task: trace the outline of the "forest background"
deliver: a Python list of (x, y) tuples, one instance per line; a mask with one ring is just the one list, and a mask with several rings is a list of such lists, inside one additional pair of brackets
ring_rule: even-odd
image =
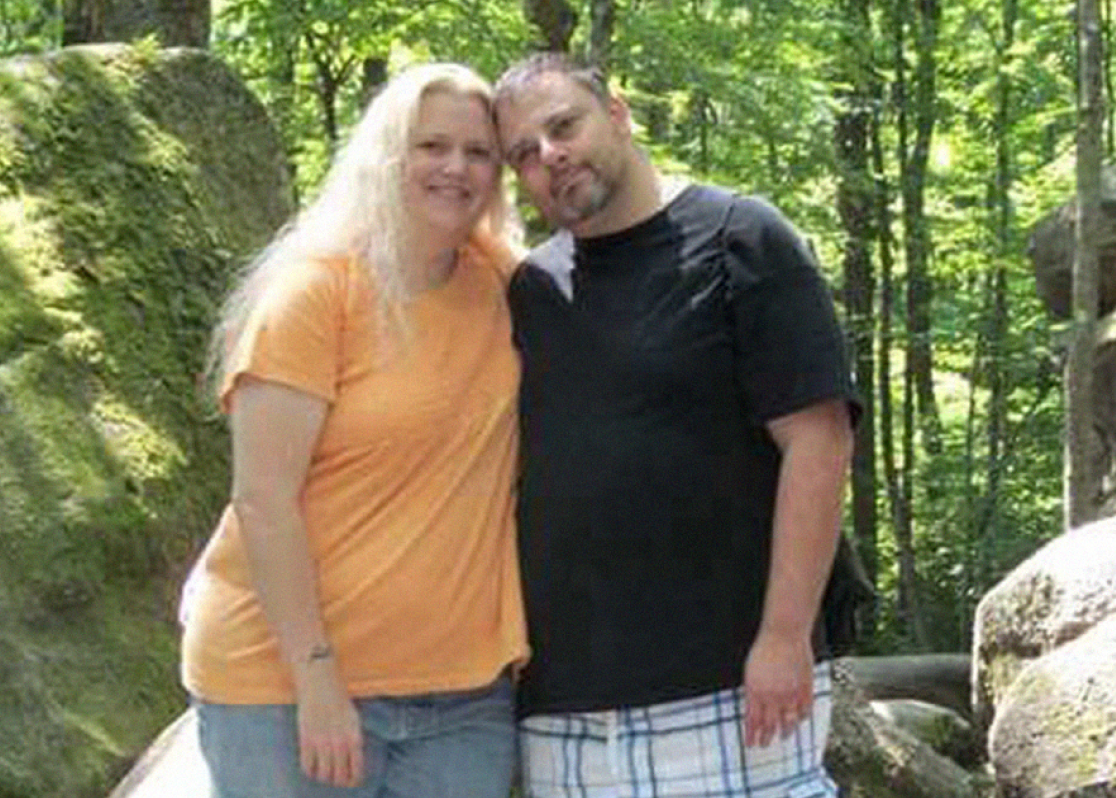
[[(1076, 57), (1074, 3), (1045, 0), (505, 0), (370, 0), (217, 0), (216, 4), (185, 2), (208, 19), (210, 48), (234, 67), (269, 108), (285, 142), (300, 198), (310, 197), (339, 141), (385, 76), (413, 61), (462, 60), (492, 79), (509, 63), (537, 48), (564, 49), (603, 66), (632, 106), (640, 140), (663, 169), (769, 198), (787, 213), (816, 246), (843, 314), (866, 411), (859, 431), (847, 527), (879, 597), (860, 653), (968, 650), (975, 602), (1008, 571), (1063, 528), (1063, 367), (1069, 329), (1048, 317), (1039, 301), (1027, 248), (1032, 225), (1074, 194)], [(53, 49), (66, 41), (72, 16), (54, 0), (0, 0), (0, 55)], [(1101, 1), (1105, 45), (1112, 31), (1111, 0)], [(1108, 109), (1116, 108), (1107, 54), (1104, 84)], [(521, 209), (536, 236), (541, 228), (525, 204)], [(1104, 155), (1116, 149), (1108, 119)]]

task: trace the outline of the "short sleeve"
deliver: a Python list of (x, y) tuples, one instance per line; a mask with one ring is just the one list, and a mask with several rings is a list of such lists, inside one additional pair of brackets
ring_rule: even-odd
[(852, 384), (843, 333), (837, 320), (833, 300), (810, 249), (780, 211), (756, 198), (738, 198), (729, 212), (723, 233), (730, 278), (730, 300), (736, 339), (736, 382), (750, 416), (760, 424), (830, 399), (845, 399), (849, 404), (851, 421), (855, 422), (860, 410)]
[(228, 411), (230, 397), (240, 377), (248, 375), (288, 386), (334, 402), (340, 368), (342, 335), (344, 320), (346, 279), (342, 264), (314, 263), (291, 271), (290, 278), (272, 286), (261, 300), (249, 319), (238, 347), (232, 354), (221, 385), (220, 397), (222, 408)]

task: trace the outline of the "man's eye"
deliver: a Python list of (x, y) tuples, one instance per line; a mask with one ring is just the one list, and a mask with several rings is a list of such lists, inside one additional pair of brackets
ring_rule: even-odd
[(559, 136), (567, 135), (572, 131), (575, 119), (572, 117), (560, 117), (553, 122), (552, 129), (552, 135)]

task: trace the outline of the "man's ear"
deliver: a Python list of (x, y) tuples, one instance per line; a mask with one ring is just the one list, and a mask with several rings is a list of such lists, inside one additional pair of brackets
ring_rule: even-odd
[(629, 138), (632, 133), (631, 114), (630, 109), (625, 99), (618, 93), (614, 91), (611, 95), (608, 102), (608, 114), (614, 125)]

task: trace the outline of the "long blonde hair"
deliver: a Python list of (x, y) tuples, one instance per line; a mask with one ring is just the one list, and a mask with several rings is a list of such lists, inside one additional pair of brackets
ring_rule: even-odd
[[(403, 334), (406, 329), (405, 305), (411, 297), (406, 276), (408, 266), (406, 249), (408, 216), (403, 199), (403, 173), (406, 156), (423, 98), (432, 91), (446, 91), (478, 98), (491, 113), (493, 98), (491, 85), (467, 67), (450, 63), (434, 63), (410, 67), (391, 79), (368, 106), (342, 149), (337, 153), (315, 200), (296, 215), (247, 265), (223, 307), (211, 341), (207, 372), (218, 390), (227, 368), (249, 331), (249, 321), (264, 295), (288, 270), (318, 259), (351, 258), (369, 268), (376, 291), (382, 325), (388, 333)], [(509, 207), (500, 179), (477, 227), (494, 236), (503, 231)]]

